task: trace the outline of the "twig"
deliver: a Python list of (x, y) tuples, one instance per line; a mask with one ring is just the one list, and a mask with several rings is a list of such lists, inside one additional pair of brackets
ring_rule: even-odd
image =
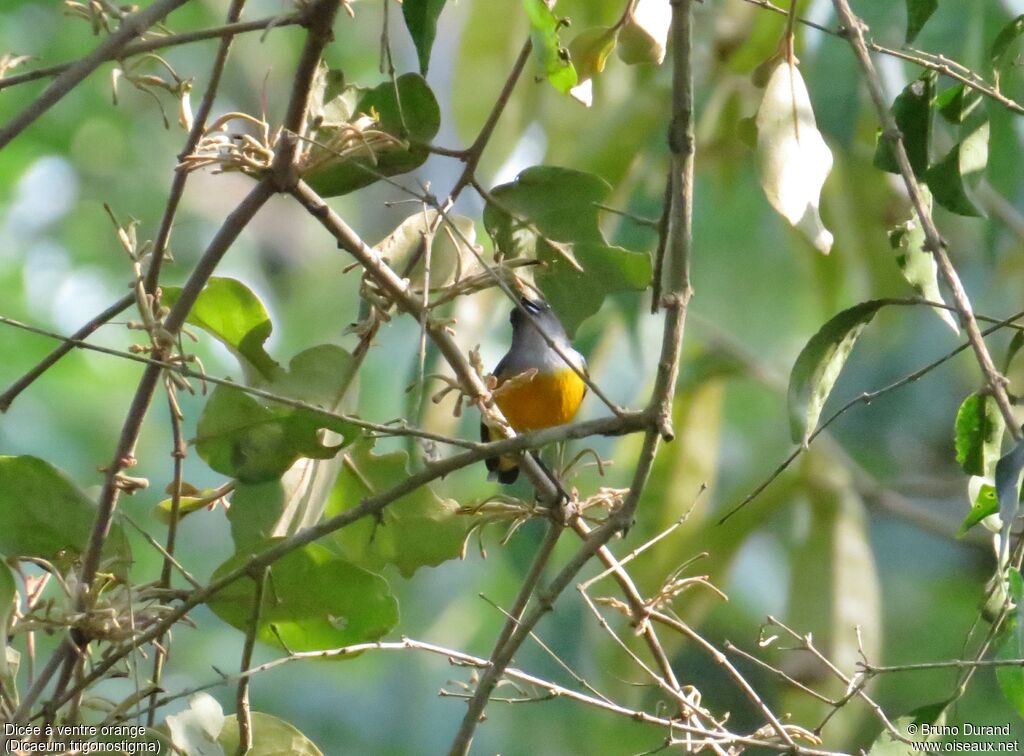
[(672, 0), (673, 14), (672, 34), (674, 46), (673, 85), (673, 118), (669, 141), (672, 158), (672, 171), (680, 180), (673, 180), (673, 208), (678, 209), (669, 242), (668, 293), (664, 299), (666, 313), (661, 355), (655, 386), (648, 410), (653, 424), (647, 431), (630, 490), (620, 510), (612, 514), (604, 524), (592, 532), (575, 555), (556, 576), (547, 589), (539, 594), (537, 604), (522, 620), (500, 653), (491, 659), (491, 665), (482, 676), (450, 749), (449, 756), (462, 756), (468, 752), (477, 725), (493, 687), (514, 654), (544, 613), (550, 610), (557, 596), (568, 586), (580, 569), (615, 535), (631, 525), (637, 503), (648, 478), (660, 437), (672, 438), (671, 409), (687, 308), (691, 292), (689, 281), (689, 257), (692, 222), (692, 192), (693, 152), (691, 41), (690, 29), (691, 0)]
[[(105, 59), (106, 61), (121, 60), (160, 49), (196, 42), (219, 38), (223, 39), (254, 31), (268, 31), (275, 28), (297, 25), (304, 22), (304, 16), (301, 12), (280, 16), (272, 16), (252, 21), (232, 23), (196, 31), (160, 36), (126, 45), (123, 49)], [(73, 66), (76, 62), (68, 62), (34, 70), (11, 76), (0, 78), (0, 90), (27, 82), (59, 75)]]
[(70, 337), (52, 351), (37, 364), (5, 390), (0, 396), (0, 413), (5, 413), (19, 394), (29, 386), (53, 365), (77, 346), (76, 342), (80, 342), (92, 335), (97, 329), (130, 307), (135, 301), (134, 295), (130, 294), (123, 297), (82, 326)]
[(0, 149), (4, 148), (13, 139), (82, 81), (102, 63), (118, 56), (130, 42), (189, 0), (157, 0), (144, 9), (124, 18), (119, 29), (108, 37), (89, 54), (70, 66), (62, 73), (29, 105), (0, 129)]
[[(243, 673), (252, 666), (252, 656), (259, 628), (263, 599), (269, 568), (263, 568), (259, 573), (251, 576), (255, 584), (252, 613), (244, 644), (241, 658), (240, 669)], [(236, 713), (239, 735), (239, 744), (236, 752), (237, 756), (244, 756), (252, 747), (252, 724), (249, 701), (249, 689), (250, 675), (241, 674), (239, 678), (236, 695)]]

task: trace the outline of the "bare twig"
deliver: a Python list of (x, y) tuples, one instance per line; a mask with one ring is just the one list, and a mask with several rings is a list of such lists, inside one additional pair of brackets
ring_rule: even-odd
[(118, 56), (130, 42), (189, 0), (157, 0), (146, 8), (124, 18), (119, 29), (108, 37), (90, 53), (64, 71), (29, 105), (0, 129), (0, 150), (83, 80), (102, 63)]
[[(243, 673), (252, 666), (252, 657), (259, 628), (263, 599), (269, 568), (263, 568), (259, 573), (251, 576), (255, 584), (252, 612), (241, 657), (240, 669)], [(250, 676), (242, 674), (239, 678), (236, 695), (236, 713), (239, 735), (239, 744), (236, 752), (237, 756), (244, 756), (252, 746), (252, 723), (249, 702), (249, 686)]]

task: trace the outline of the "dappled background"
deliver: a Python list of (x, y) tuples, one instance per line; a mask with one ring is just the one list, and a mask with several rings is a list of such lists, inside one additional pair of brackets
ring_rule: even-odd
[[(775, 50), (785, 18), (742, 0), (714, 0), (695, 10), (697, 146), (692, 302), (676, 405), (677, 441), (662, 450), (627, 544), (612, 543), (620, 556), (688, 513), (686, 522), (630, 567), (642, 593), (654, 593), (672, 570), (707, 551), (686, 573), (709, 575), (729, 602), (698, 586), (675, 601), (676, 610), (710, 639), (756, 651), (760, 623), (770, 614), (813, 636), (821, 649), (851, 673), (858, 657), (853, 625), (860, 624), (871, 662), (891, 664), (961, 658), (995, 561), (988, 537), (977, 530), (955, 537), (968, 508), (967, 478), (955, 461), (953, 425), (959, 403), (982, 383), (969, 351), (918, 381), (846, 413), (785, 473), (725, 525), (715, 523), (764, 480), (792, 450), (785, 398), (787, 375), (805, 341), (835, 312), (870, 298), (910, 296), (885, 233), (909, 215), (897, 178), (872, 167), (876, 122), (846, 41), (801, 27), (797, 51), (821, 130), (837, 161), (822, 194), (822, 217), (836, 237), (831, 256), (822, 256), (770, 209), (740, 124), (761, 100), (750, 73)], [(172, 98), (163, 99), (169, 130), (154, 99), (122, 83), (114, 106), (107, 65), (0, 153), (0, 314), (66, 335), (126, 292), (131, 270), (102, 206), (140, 220), (140, 238), (153, 238), (183, 138)], [(666, 66), (626, 67), (612, 56), (587, 109), (527, 75), (516, 89), (478, 172), (488, 187), (509, 181), (526, 166), (543, 163), (598, 173), (614, 187), (608, 205), (651, 220), (661, 212), (671, 74)], [(253, 708), (287, 718), (327, 753), (436, 753), (446, 748), (464, 710), (460, 701), (435, 695), (449, 681), (470, 675), (435, 656), (376, 651), (348, 661), (291, 663), (254, 678)], [(359, 318), (358, 275), (327, 234), (289, 199), (273, 199), (244, 232), (217, 272), (243, 281), (263, 299), (274, 325), (267, 349), (281, 363), (316, 343), (356, 344), (345, 328)], [(72, 353), (24, 393), (0, 420), (0, 453), (43, 456), (94, 492), (113, 450), (141, 366), (96, 353)], [(509, 606), (543, 529), (534, 521), (501, 546), (502, 527), (484, 530), (485, 559), (472, 539), (465, 557), (405, 578), (390, 566), (383, 572), (400, 603), (401, 619), (393, 632), (486, 656), (504, 619), (486, 600)], [(978, 312), (1000, 318), (1019, 310), (1024, 279), (1024, 195), (1020, 167), (1024, 120), (987, 101), (992, 128), (989, 169), (976, 197), (989, 218), (968, 219), (937, 209), (936, 219)], [(459, 1), (444, 9), (428, 79), (441, 104), (440, 146), (468, 145), (500, 89), (528, 30), (516, 0)], [(555, 700), (531, 705), (492, 704), (475, 743), (480, 753), (631, 753), (659, 746), (661, 732), (572, 702)], [(575, 335), (595, 381), (623, 406), (640, 407), (648, 395), (660, 344), (660, 319), (649, 316), (649, 293), (612, 295)], [(406, 416), (437, 432), (475, 438), (478, 414), (453, 415), (450, 398), (437, 405), (406, 389), (418, 376), (416, 322), (396, 316), (372, 347), (347, 410), (377, 422)], [(957, 336), (926, 307), (883, 309), (859, 341), (825, 411), (900, 378), (957, 346)], [(618, 702), (648, 707), (659, 694), (569, 590), (537, 633), (568, 665)], [(214, 113), (241, 109), (280, 122), (302, 34), (296, 27), (238, 37)], [(217, 227), (253, 183), (248, 177), (199, 173), (191, 178), (173, 233), (165, 283), (179, 285)], [(6, 0), (0, 10), (0, 48), (55, 63), (81, 56), (96, 43), (86, 23), (61, 16), (56, 4)], [(1024, 3), (988, 0), (964, 8), (944, 2), (915, 44), (981, 69), (992, 38)], [(202, 608), (192, 613), (196, 628), (178, 627), (163, 687), (173, 691), (211, 680), (237, 666), (242, 635)], [(151, 513), (172, 475), (167, 408), (158, 399), (146, 423), (132, 474), (150, 479), (151, 487), (121, 501), (122, 511), (160, 540), (166, 529)], [(362, 0), (339, 17), (326, 61), (363, 86), (379, 84), (380, 3)], [(451, 310), (459, 344), (493, 366), (507, 346), (509, 302), (491, 289), (459, 300)], [(695, 684), (712, 711), (732, 711), (736, 728), (758, 726), (748, 702), (710, 658), (679, 638), (665, 637), (682, 682)], [(363, 238), (374, 244), (419, 207), (393, 185), (379, 184), (330, 202)], [(190, 515), (181, 525), (178, 556), (202, 580), (235, 551), (223, 510)], [(956, 670), (883, 675), (873, 692), (886, 709), (897, 714), (952, 695)], [(989, 670), (982, 670), (954, 711), (954, 721), (1022, 726)], [(640, 440), (588, 439), (608, 467), (585, 466), (573, 483), (583, 491), (627, 485)], [(4, 387), (41, 359), (56, 343), (0, 324), (0, 386)], [(772, 709), (813, 726), (828, 710), (740, 661)], [(827, 746), (848, 751), (871, 743), (880, 726), (856, 703), (837, 714)], [(858, 2), (855, 6), (880, 43), (900, 47), (906, 26), (904, 4)], [(496, 491), (481, 465), (436, 483), (437, 493), (469, 505)], [(631, 250), (652, 252), (657, 236), (648, 226), (609, 212), (601, 217), (606, 238)], [(202, 92), (215, 41), (168, 49), (166, 59)], [(621, 2), (565, 0), (557, 6), (576, 29), (615, 22)], [(435, 154), (403, 183), (423, 182), (443, 197), (462, 168), (456, 160)], [(181, 31), (222, 23), (223, 5), (207, 0), (173, 13), (167, 25)], [(194, 346), (211, 375), (240, 377), (236, 360), (208, 336)], [(765, 651), (764, 656), (807, 685), (823, 682), (824, 673), (804, 656)], [(398, 12), (392, 12), (390, 34), (399, 71), (416, 70), (416, 56)], [(515, 666), (559, 681), (567, 677), (535, 644), (526, 643)], [(920, 73), (913, 65), (878, 58), (890, 99)], [(42, 89), (39, 81), (0, 91), (0, 115), (5, 121)], [(138, 337), (120, 323), (100, 328), (94, 342), (123, 350)], [(199, 488), (225, 482), (190, 452), (184, 477)], [(132, 532), (139, 576), (154, 574), (161, 557)], [(182, 396), (186, 437), (192, 438), (204, 399)], [(1006, 94), (1024, 99), (1024, 77), (1018, 64), (1002, 77)], [(805, 15), (835, 29), (831, 2), (808, 2)], [(285, 12), (283, 3), (251, 0), (245, 18)], [(467, 190), (455, 210), (478, 220), (484, 204)], [(425, 450), (394, 438), (377, 449), (409, 449), (415, 467)], [(601, 401), (589, 395), (579, 417), (601, 417)], [(989, 340), (1000, 357), (1010, 337), (1000, 333)], [(212, 693), (233, 711), (232, 687)], [(428, 349), (427, 373), (444, 364)], [(939, 132), (936, 142), (944, 152), (954, 137)], [(260, 645), (258, 661), (278, 654)]]

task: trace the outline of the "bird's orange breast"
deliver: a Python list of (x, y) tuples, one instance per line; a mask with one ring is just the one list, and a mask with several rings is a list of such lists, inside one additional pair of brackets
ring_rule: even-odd
[(566, 368), (550, 372), (537, 374), (530, 380), (504, 391), (499, 392), (495, 400), (502, 413), (516, 432), (525, 432), (565, 424), (575, 417), (586, 391), (586, 384), (572, 369)]

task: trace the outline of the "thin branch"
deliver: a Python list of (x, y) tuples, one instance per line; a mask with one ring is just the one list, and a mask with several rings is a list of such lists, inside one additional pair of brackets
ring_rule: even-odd
[(82, 81), (94, 70), (106, 61), (117, 57), (131, 41), (142, 34), (188, 0), (156, 0), (150, 6), (122, 19), (119, 29), (108, 37), (89, 54), (72, 65), (62, 73), (29, 105), (0, 129), (0, 150), (7, 146), (13, 139)]
[(82, 326), (70, 337), (52, 351), (37, 364), (5, 390), (0, 396), (0, 413), (5, 413), (19, 394), (29, 386), (59, 360), (92, 334), (100, 327), (126, 310), (136, 301), (133, 293), (123, 297)]
[[(241, 657), (240, 669), (243, 673), (252, 666), (252, 657), (259, 628), (263, 599), (269, 568), (264, 568), (257, 574), (251, 576), (255, 584), (253, 607)], [(239, 735), (239, 744), (236, 752), (237, 756), (244, 756), (252, 747), (252, 722), (249, 701), (249, 688), (250, 676), (242, 674), (239, 679), (236, 695), (236, 713)]]

